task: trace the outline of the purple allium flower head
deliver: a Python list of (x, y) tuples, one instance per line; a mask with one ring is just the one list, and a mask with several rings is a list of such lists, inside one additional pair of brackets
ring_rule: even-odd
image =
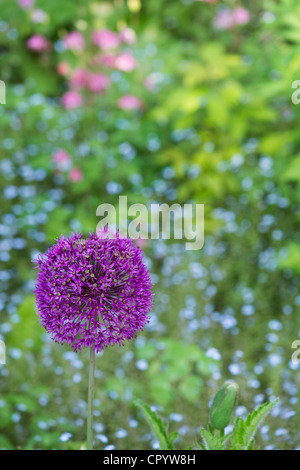
[(122, 238), (117, 234), (101, 230), (83, 239), (81, 234), (73, 234), (68, 237), (61, 236), (57, 241), (44, 255), (40, 255), (35, 261), (39, 270), (35, 291), (38, 312), (42, 326), (49, 332), (53, 340), (62, 344), (66, 343), (75, 351), (80, 351), (84, 348), (92, 347), (96, 353), (113, 344), (123, 345), (125, 340), (129, 340), (135, 337), (138, 331), (141, 331), (149, 320), (148, 315), (152, 306), (151, 278), (143, 259), (143, 253), (130, 238)]

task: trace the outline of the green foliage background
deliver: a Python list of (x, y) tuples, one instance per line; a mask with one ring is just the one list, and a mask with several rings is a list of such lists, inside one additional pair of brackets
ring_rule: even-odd
[[(37, 0), (34, 6), (47, 13), (44, 23), (33, 23), (29, 13), (16, 3), (0, 0), (0, 77), (6, 84), (6, 105), (0, 106), (1, 150), (1, 312), (0, 333), (7, 346), (7, 365), (0, 365), (0, 449), (79, 449), (85, 439), (88, 353), (76, 354), (53, 343), (39, 325), (32, 294), (35, 276), (31, 258), (51, 245), (56, 237), (71, 231), (93, 232), (97, 226), (96, 207), (105, 201), (117, 205), (119, 194), (128, 195), (128, 202), (205, 203), (205, 243), (202, 251), (185, 251), (183, 242), (149, 241), (144, 249), (153, 275), (155, 298), (152, 320), (144, 334), (124, 348), (107, 350), (96, 359), (95, 448), (148, 449), (157, 445), (131, 399), (135, 396), (165, 412), (180, 430), (175, 445), (182, 449), (199, 436), (199, 428), (208, 420), (208, 400), (224, 380), (232, 378), (240, 384), (241, 396), (238, 414), (243, 417), (260, 403), (278, 396), (282, 398), (256, 439), (261, 448), (292, 449), (299, 448), (299, 367), (291, 362), (292, 344), (298, 338), (300, 327), (299, 304), (300, 246), (299, 242), (300, 110), (291, 100), (293, 82), (300, 78), (300, 6), (297, 0), (224, 1), (216, 4), (187, 0), (116, 0), (111, 2), (74, 0)], [(72, 111), (63, 108), (59, 99), (68, 88), (65, 79), (57, 73), (57, 65), (64, 60), (74, 67), (83, 67), (92, 52), (89, 42), (81, 55), (60, 49), (61, 40), (68, 31), (79, 30), (88, 38), (91, 31), (104, 27), (117, 31), (126, 25), (136, 30), (137, 43), (130, 47), (140, 66), (130, 74), (111, 72), (113, 85), (106, 94), (87, 98), (84, 106)], [(250, 10), (250, 23), (224, 31), (215, 28), (213, 20), (219, 9), (241, 6)], [(65, 149), (84, 176), (77, 184), (53, 170), (52, 154), (59, 148)], [(25, 43), (32, 34), (43, 34), (53, 45), (48, 54), (31, 53)], [(145, 104), (143, 111), (122, 111), (115, 103), (126, 92), (138, 96)], [(149, 74), (158, 82), (151, 94), (142, 83)]]

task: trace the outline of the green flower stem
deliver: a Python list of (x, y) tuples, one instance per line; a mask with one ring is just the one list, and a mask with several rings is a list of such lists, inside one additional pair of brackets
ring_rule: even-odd
[(93, 349), (91, 347), (90, 354), (90, 364), (89, 371), (88, 394), (88, 403), (87, 426), (87, 450), (93, 450), (93, 409), (94, 387), (94, 382), (95, 360), (95, 353)]

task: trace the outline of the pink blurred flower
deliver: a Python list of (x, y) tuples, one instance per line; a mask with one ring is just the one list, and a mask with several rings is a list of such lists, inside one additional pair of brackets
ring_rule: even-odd
[(103, 65), (107, 67), (114, 67), (115, 61), (116, 56), (112, 54), (102, 55), (99, 58), (100, 62)]
[(133, 44), (136, 42), (136, 35), (134, 30), (128, 27), (124, 28), (123, 28), (120, 33), (120, 38), (122, 42), (132, 45)]
[(250, 20), (250, 12), (244, 8), (242, 7), (236, 7), (232, 12), (232, 16), (235, 23), (241, 25), (247, 24)]
[(92, 74), (89, 79), (88, 88), (94, 93), (102, 93), (107, 89), (110, 84), (110, 80), (109, 79), (106, 75), (100, 74)]
[(208, 3), (213, 4), (215, 4), (219, 1), (217, 0), (193, 0), (195, 1)]
[(148, 240), (144, 238), (138, 237), (140, 238), (138, 238), (134, 240), (137, 246), (142, 249), (143, 248), (148, 245)]
[(36, 0), (18, 0), (18, 4), (19, 4), (21, 8), (25, 9), (29, 9), (30, 8), (34, 5), (35, 1)]
[(27, 42), (27, 47), (32, 50), (37, 52), (41, 52), (45, 51), (49, 49), (49, 43), (46, 38), (40, 35), (33, 35)]
[(84, 88), (88, 85), (89, 75), (89, 71), (85, 69), (78, 69), (73, 72), (71, 77), (70, 79), (70, 83), (71, 87), (78, 88)]
[(71, 182), (78, 182), (82, 180), (83, 179), (83, 175), (82, 171), (78, 168), (74, 167), (76, 168), (71, 169), (68, 174), (68, 177)]
[(153, 78), (154, 77), (148, 76), (144, 79), (144, 84), (145, 86), (149, 91), (154, 92), (155, 90), (155, 82)]
[(120, 43), (120, 39), (117, 33), (107, 29), (103, 29), (94, 32), (92, 38), (94, 43), (102, 49), (105, 50), (114, 48), (118, 47)]
[(68, 91), (63, 95), (61, 99), (63, 106), (67, 109), (73, 109), (79, 107), (82, 103), (83, 101), (81, 95), (76, 91)]
[(34, 23), (43, 23), (45, 22), (47, 18), (47, 14), (42, 10), (40, 9), (36, 9), (30, 14), (31, 18)]
[(214, 23), (216, 28), (222, 30), (226, 30), (231, 29), (234, 25), (235, 24), (231, 11), (222, 9), (224, 10), (219, 11), (214, 19)]
[(114, 64), (115, 68), (121, 71), (128, 72), (132, 71), (136, 67), (137, 63), (135, 59), (130, 52), (123, 52), (115, 58)]
[(63, 149), (59, 149), (52, 155), (53, 161), (56, 169), (60, 171), (65, 171), (70, 169), (72, 163), (70, 155)]
[(85, 43), (84, 39), (81, 33), (77, 31), (76, 31), (68, 33), (63, 40), (65, 47), (69, 50), (77, 51), (81, 51), (84, 49)]
[(65, 62), (62, 62), (57, 65), (57, 71), (59, 75), (63, 75), (63, 76), (68, 74), (70, 70), (70, 68), (69, 64)]
[(127, 94), (127, 95), (122, 96), (118, 101), (118, 104), (119, 108), (128, 110), (133, 109), (141, 109), (143, 108), (143, 104), (141, 100), (138, 98), (132, 95)]

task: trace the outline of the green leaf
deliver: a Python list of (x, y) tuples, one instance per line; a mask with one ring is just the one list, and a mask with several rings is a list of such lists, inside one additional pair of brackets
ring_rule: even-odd
[(232, 436), (232, 441), (231, 450), (248, 450), (253, 449), (254, 445), (253, 441), (256, 433), (262, 423), (263, 420), (270, 411), (275, 404), (278, 403), (279, 399), (274, 400), (276, 401), (266, 403), (257, 408), (253, 413), (248, 415), (246, 421), (241, 418), (237, 419), (234, 426)]
[(168, 440), (172, 447), (173, 449), (174, 447), (174, 442), (177, 438), (178, 436), (178, 432), (175, 431), (173, 432), (168, 436)]
[[(204, 445), (204, 443), (203, 445), (200, 441), (196, 441), (196, 445), (198, 446), (199, 450), (207, 450)], [(191, 448), (185, 449), (188, 450), (192, 450), (192, 446)]]
[(158, 439), (160, 446), (161, 450), (174, 450), (173, 442), (177, 438), (178, 434), (177, 432), (173, 432), (168, 436), (167, 430), (164, 426), (162, 421), (150, 407), (140, 399), (136, 399), (132, 402), (140, 409), (141, 409), (156, 438)]
[[(198, 443), (198, 444), (202, 450), (222, 450), (226, 450), (225, 444), (225, 440), (227, 440), (229, 436), (219, 437), (216, 436), (210, 432), (205, 429), (201, 429), (200, 432), (203, 441), (203, 445)], [(203, 448), (204, 445), (204, 449)]]

